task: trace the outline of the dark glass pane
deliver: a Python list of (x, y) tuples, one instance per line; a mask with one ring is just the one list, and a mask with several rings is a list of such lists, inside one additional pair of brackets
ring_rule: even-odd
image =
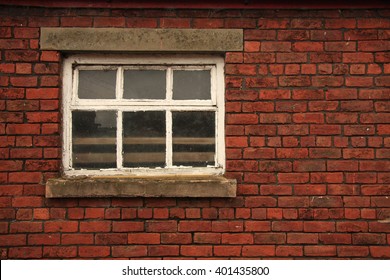
[(173, 100), (211, 100), (211, 84), (210, 71), (184, 71), (178, 70), (173, 72)]
[(80, 99), (115, 99), (116, 77), (116, 71), (110, 70), (79, 70), (79, 76), (78, 95)]
[(165, 99), (166, 95), (166, 71), (154, 70), (125, 70), (124, 73), (124, 91), (123, 98), (128, 99)]
[(116, 168), (116, 118), (117, 116), (115, 111), (72, 111), (72, 145), (73, 152), (72, 156), (74, 168), (97, 169), (106, 168)]
[(172, 132), (173, 136), (173, 164), (177, 166), (183, 165), (184, 166), (193, 166), (200, 167), (210, 165), (215, 165), (215, 112), (197, 112), (172, 112), (173, 122), (173, 128)]
[(138, 112), (123, 112), (123, 150), (124, 154), (123, 165), (125, 167), (147, 167), (151, 168), (156, 167), (165, 167), (166, 143), (165, 111), (142, 111)]

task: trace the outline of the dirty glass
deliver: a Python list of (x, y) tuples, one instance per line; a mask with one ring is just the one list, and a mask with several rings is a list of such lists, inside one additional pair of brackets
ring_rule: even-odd
[(158, 70), (124, 70), (124, 91), (123, 98), (128, 99), (165, 99), (166, 95), (166, 71)]
[(150, 168), (157, 167), (165, 167), (166, 138), (165, 111), (141, 111), (137, 112), (123, 112), (123, 154), (124, 152), (123, 163), (123, 167), (146, 167)]
[(210, 71), (190, 71), (175, 70), (173, 73), (173, 100), (211, 100), (211, 82)]
[(81, 99), (115, 99), (116, 77), (116, 71), (112, 70), (79, 70), (78, 97)]
[(97, 169), (104, 168), (116, 168), (116, 119), (117, 115), (115, 111), (72, 111), (72, 144), (73, 155), (72, 153), (73, 167), (76, 168)]
[(215, 112), (199, 112), (191, 111), (189, 112), (172, 112), (173, 124), (172, 130), (173, 142), (173, 164), (176, 166), (185, 166), (204, 167), (210, 165), (215, 165)]

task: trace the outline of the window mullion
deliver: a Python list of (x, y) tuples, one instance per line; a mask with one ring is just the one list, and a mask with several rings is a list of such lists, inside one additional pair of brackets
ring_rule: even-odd
[[(119, 109), (117, 111), (117, 122), (116, 145), (116, 149), (117, 153), (116, 157), (117, 161), (117, 168), (122, 170), (123, 166), (123, 111)], [(116, 82), (116, 100), (121, 100), (123, 97), (123, 67), (118, 67), (117, 71)]]
[(116, 98), (117, 100), (121, 100), (123, 97), (123, 86), (124, 88), (123, 81), (123, 67), (118, 67), (117, 73), (116, 88)]
[(123, 112), (120, 110), (118, 110), (117, 113), (117, 135), (116, 133), (117, 142), (116, 140), (117, 146), (117, 168), (122, 170), (123, 166), (123, 122)]
[(173, 162), (172, 157), (173, 152), (172, 151), (172, 114), (171, 110), (167, 110), (166, 113), (166, 164), (168, 168), (171, 167)]
[(172, 101), (173, 93), (173, 72), (171, 67), (169, 67), (167, 68), (166, 85), (166, 98), (168, 101)]

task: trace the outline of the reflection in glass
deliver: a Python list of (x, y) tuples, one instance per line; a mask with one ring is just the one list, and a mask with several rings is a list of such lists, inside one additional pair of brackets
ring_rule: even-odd
[(211, 100), (211, 82), (210, 71), (189, 71), (175, 70), (173, 73), (173, 100)]
[(125, 167), (147, 167), (151, 168), (156, 167), (165, 167), (166, 139), (165, 111), (140, 111), (138, 112), (123, 112), (123, 150), (124, 154), (123, 165)]
[(210, 165), (215, 165), (215, 112), (197, 112), (193, 111), (191, 112), (172, 112), (173, 122), (172, 134), (173, 138), (173, 164), (177, 166), (185, 166), (204, 167)]
[(124, 92), (123, 97), (126, 99), (165, 99), (166, 93), (166, 71), (156, 70), (125, 70), (124, 73)]
[(73, 155), (72, 153), (73, 167), (76, 168), (96, 169), (105, 168), (116, 168), (116, 112), (112, 111), (72, 111), (72, 144)]
[(78, 97), (81, 99), (115, 99), (116, 77), (116, 71), (110, 70), (79, 70)]

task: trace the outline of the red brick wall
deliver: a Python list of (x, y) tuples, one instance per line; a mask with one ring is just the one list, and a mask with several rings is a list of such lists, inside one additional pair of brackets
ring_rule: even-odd
[[(390, 87), (390, 10), (132, 10), (19, 8), (2, 6), (0, 10), (0, 232), (1, 258), (292, 258), (390, 258), (390, 116), (389, 111)], [(61, 150), (60, 75), (61, 53), (39, 50), (39, 27), (72, 27), (221, 28), (244, 28), (245, 51), (226, 53), (226, 132), (227, 176), (238, 179), (238, 197), (233, 199), (118, 198), (112, 199), (44, 199), (45, 179), (59, 176)]]

